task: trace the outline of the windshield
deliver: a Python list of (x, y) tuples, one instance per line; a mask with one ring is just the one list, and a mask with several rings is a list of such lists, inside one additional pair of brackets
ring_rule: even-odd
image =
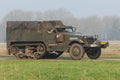
[(75, 32), (76, 30), (76, 28), (74, 27), (66, 27), (62, 28), (57, 28), (57, 31), (60, 32)]

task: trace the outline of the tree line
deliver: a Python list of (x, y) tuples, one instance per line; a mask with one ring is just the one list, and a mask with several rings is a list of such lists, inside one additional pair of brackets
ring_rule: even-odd
[(73, 26), (77, 28), (77, 32), (79, 32), (83, 34), (90, 35), (99, 35), (99, 38), (102, 40), (120, 40), (120, 17), (116, 16), (105, 16), (103, 17), (93, 16), (85, 18), (78, 18), (73, 15), (69, 10), (62, 8), (54, 10), (50, 10), (43, 12), (40, 11), (36, 12), (20, 10), (14, 10), (10, 12), (2, 19), (1, 18), (0, 27), (0, 42), (6, 42), (6, 25), (7, 21), (43, 21), (48, 20), (46, 21), (51, 20), (59, 20), (64, 21), (62, 22), (66, 25)]

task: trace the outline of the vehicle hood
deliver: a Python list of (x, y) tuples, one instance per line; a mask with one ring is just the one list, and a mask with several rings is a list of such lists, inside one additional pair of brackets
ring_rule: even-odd
[(90, 35), (78, 33), (74, 32), (76, 33), (62, 33), (64, 34), (73, 36), (80, 37), (78, 36), (83, 37), (92, 37), (94, 36)]

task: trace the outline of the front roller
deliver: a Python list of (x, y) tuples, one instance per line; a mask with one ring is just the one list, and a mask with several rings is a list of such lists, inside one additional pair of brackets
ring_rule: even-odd
[(72, 44), (69, 50), (69, 53), (72, 59), (77, 60), (79, 60), (83, 58), (85, 51), (82, 45), (78, 44), (79, 43), (76, 43)]
[(87, 56), (91, 59), (98, 59), (101, 55), (101, 48), (97, 47), (99, 48), (92, 48), (88, 49), (87, 54)]
[(43, 57), (46, 53), (46, 48), (44, 44), (42, 43), (40, 43), (37, 47), (37, 52), (34, 52), (34, 59), (39, 59), (43, 58)]

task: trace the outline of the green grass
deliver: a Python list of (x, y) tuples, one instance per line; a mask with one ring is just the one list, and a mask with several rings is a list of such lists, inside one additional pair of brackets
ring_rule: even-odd
[(110, 61), (92, 60), (83, 60), (79, 61), (75, 60), (3, 60), (5, 61), (0, 61), (0, 80), (120, 80), (120, 61)]

